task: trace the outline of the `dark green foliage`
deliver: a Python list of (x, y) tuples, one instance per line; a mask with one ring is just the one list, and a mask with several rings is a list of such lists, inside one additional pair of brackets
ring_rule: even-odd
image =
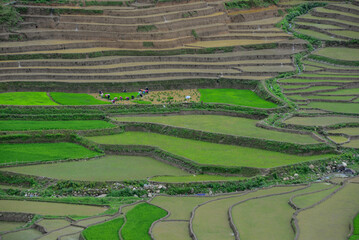
[(198, 39), (198, 35), (194, 29), (192, 29), (191, 33), (195, 39)]
[(267, 7), (271, 5), (276, 4), (280, 1), (278, 0), (232, 0), (234, 1), (224, 2), (226, 10), (227, 9), (247, 9), (257, 7)]
[(152, 42), (143, 42), (143, 47), (154, 47), (154, 43)]
[(38, 181), (31, 177), (19, 175), (4, 173), (5, 172), (0, 172), (0, 183), (13, 184), (18, 185), (31, 187), (30, 186), (38, 185), (39, 184)]
[(15, 8), (10, 5), (5, 6), (5, 5), (0, 4), (0, 25), (2, 25), (9, 29), (16, 27), (22, 20), (22, 19), (20, 16), (19, 12), (17, 12)]
[(138, 26), (136, 31), (139, 32), (148, 32), (158, 30), (158, 28), (154, 25), (140, 25)]
[(85, 5), (88, 6), (123, 6), (123, 2), (121, 1), (85, 1)]

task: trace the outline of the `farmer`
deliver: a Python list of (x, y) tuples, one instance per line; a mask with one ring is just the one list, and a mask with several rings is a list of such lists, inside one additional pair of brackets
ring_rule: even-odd
[(126, 97), (126, 100), (129, 100), (129, 97)]
[(132, 95), (131, 98), (132, 99), (136, 98)]
[(114, 105), (115, 103), (115, 99), (111, 101)]
[(109, 95), (108, 93), (107, 98), (110, 99), (110, 94)]

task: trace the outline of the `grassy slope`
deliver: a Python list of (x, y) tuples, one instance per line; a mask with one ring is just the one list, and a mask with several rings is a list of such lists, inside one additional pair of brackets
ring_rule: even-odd
[(305, 125), (310, 126), (325, 126), (332, 125), (340, 123), (354, 123), (359, 122), (359, 118), (347, 117), (335, 117), (329, 116), (331, 117), (294, 117), (287, 120), (284, 122), (287, 124)]
[(82, 130), (97, 129), (112, 128), (116, 126), (105, 121), (97, 120), (89, 120), (83, 121), (79, 120), (61, 121), (28, 121), (14, 120), (8, 121), (4, 120), (0, 122), (0, 131), (16, 131), (37, 130), (60, 129)]
[(102, 154), (94, 152), (79, 145), (72, 143), (63, 143), (45, 143), (23, 144), (0, 144), (0, 163), (25, 162), (45, 161), (49, 161), (65, 159), (69, 159), (88, 158), (98, 156)]
[(128, 156), (122, 156), (114, 155), (88, 161), (82, 161), (57, 163), (49, 165), (41, 165), (25, 166), (6, 168), (4, 170), (12, 172), (34, 175), (60, 179), (71, 180), (96, 181), (113, 181), (136, 180), (143, 180), (156, 175), (179, 175), (179, 176), (188, 174), (188, 173), (180, 169), (148, 157)]
[(241, 196), (236, 196), (232, 198), (223, 199), (211, 202), (201, 206), (196, 210), (195, 216), (193, 222), (193, 229), (198, 239), (215, 240), (221, 239), (222, 240), (233, 240), (233, 232), (229, 225), (228, 216), (228, 211), (229, 207), (238, 202), (244, 200), (254, 197), (262, 196), (276, 193), (280, 193), (293, 190), (301, 187), (296, 186), (294, 187), (280, 187), (268, 189), (261, 190), (254, 192)]
[(359, 185), (350, 183), (341, 190), (327, 200), (313, 208), (303, 211), (298, 214), (298, 220), (300, 231), (299, 239), (314, 239), (318, 240), (339, 239), (346, 239), (346, 237), (349, 232), (349, 225), (355, 215), (359, 210)]
[(239, 205), (235, 206), (232, 211), (234, 222), (239, 232), (242, 239), (258, 239), (275, 240), (279, 239), (283, 240), (287, 239), (290, 240), (294, 238), (294, 233), (290, 224), (290, 220), (295, 210), (289, 206), (288, 202), (291, 196), (303, 193), (313, 192), (314, 191), (327, 188), (327, 184), (314, 184), (308, 188), (288, 194), (259, 199), (251, 200)]
[(221, 103), (239, 105), (261, 108), (274, 108), (278, 106), (276, 104), (265, 100), (259, 97), (257, 94), (250, 90), (225, 89), (199, 89), (201, 96), (200, 100), (207, 103)]
[(151, 133), (137, 132), (127, 132), (125, 133), (116, 135), (106, 136), (89, 137), (89, 139), (98, 143), (133, 145), (145, 145), (156, 146), (164, 150), (172, 153), (192, 160), (202, 164), (210, 164), (228, 166), (241, 166), (267, 168), (279, 166), (328, 157), (333, 155), (303, 156), (298, 156), (252, 148), (204, 142), (198, 141)]
[(94, 97), (84, 93), (67, 93), (57, 92), (53, 92), (52, 91), (51, 96), (54, 100), (56, 102), (62, 105), (95, 105), (110, 104), (110, 102), (107, 102), (95, 99)]
[(119, 117), (114, 119), (120, 121), (149, 122), (181, 127), (198, 130), (234, 135), (258, 138), (262, 138), (270, 140), (297, 143), (317, 143), (317, 141), (308, 135), (301, 135), (268, 130), (262, 128), (256, 127), (257, 120), (235, 117), (212, 115), (185, 115), (181, 116), (163, 116), (141, 117)]
[(71, 204), (57, 203), (30, 201), (6, 200), (0, 200), (0, 211), (17, 212), (33, 213), (37, 214), (46, 215), (63, 216), (70, 215), (87, 216), (96, 215), (102, 213), (108, 209), (104, 207), (91, 206)]
[(124, 226), (121, 232), (122, 236), (123, 236), (124, 240), (146, 240), (146, 239), (150, 240), (151, 238), (148, 233), (150, 227), (153, 222), (167, 215), (166, 211), (156, 206), (151, 205), (147, 203), (139, 204), (131, 210), (126, 214), (127, 221)]
[(119, 231), (124, 222), (124, 218), (117, 218), (112, 220), (111, 220), (104, 223), (92, 226), (88, 228), (83, 231), (83, 234), (86, 240), (118, 240), (119, 238)]
[(0, 104), (5, 105), (56, 105), (58, 104), (54, 102), (47, 96), (46, 92), (9, 92), (7, 93), (0, 93)]

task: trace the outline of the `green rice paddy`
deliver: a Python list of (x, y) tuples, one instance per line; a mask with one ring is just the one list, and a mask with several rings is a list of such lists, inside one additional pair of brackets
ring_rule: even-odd
[(1, 236), (2, 238), (2, 240), (32, 240), (40, 237), (43, 235), (40, 231), (30, 228), (32, 229), (28, 229), (20, 231), (9, 233)]
[[(330, 189), (306, 195), (298, 196), (294, 198), (293, 197), (293, 202), (299, 207), (301, 208), (305, 208), (310, 206), (320, 201), (339, 188), (339, 186), (335, 186), (331, 188)], [(328, 185), (328, 189), (330, 187), (329, 183)]]
[(0, 131), (17, 131), (40, 130), (64, 129), (77, 130), (83, 130), (98, 129), (113, 128), (116, 126), (106, 121), (96, 120), (80, 120), (58, 121), (34, 121), (12, 120), (2, 120), (0, 123)]
[(325, 47), (327, 48), (322, 48), (315, 52), (315, 56), (316, 55), (322, 56), (334, 59), (344, 60), (351, 61), (359, 61), (359, 49), (355, 48), (334, 47)]
[(359, 88), (350, 88), (348, 89), (341, 89), (336, 91), (332, 91), (327, 93), (323, 92), (322, 93), (318, 93), (318, 95), (359, 95)]
[(343, 40), (341, 39), (336, 37), (330, 36), (326, 34), (314, 31), (315, 30), (303, 29), (298, 29), (298, 28), (294, 30), (297, 32), (306, 35), (322, 40), (327, 40), (331, 41), (338, 40)]
[(14, 230), (21, 227), (25, 225), (25, 222), (16, 222), (4, 221), (0, 221), (0, 232), (4, 232)]
[(260, 190), (253, 192), (247, 194), (234, 196), (229, 198), (223, 197), (223, 199), (219, 198), (218, 200), (210, 202), (200, 206), (195, 212), (195, 216), (193, 220), (193, 229), (196, 235), (199, 240), (205, 239), (206, 240), (233, 240), (233, 232), (229, 225), (228, 216), (228, 209), (234, 204), (240, 201), (255, 197), (258, 197), (270, 194), (281, 193), (293, 190), (301, 187), (296, 186), (294, 187), (280, 187)]
[(119, 231), (121, 227), (124, 223), (124, 219), (122, 218), (117, 218), (97, 225), (91, 226), (83, 231), (83, 234), (86, 240), (118, 240), (119, 238)]
[(70, 222), (64, 219), (44, 219), (40, 221), (39, 220), (38, 225), (39, 225), (44, 227), (47, 231), (48, 232), (61, 228), (65, 227), (70, 225)]
[(226, 89), (198, 89), (201, 95), (200, 100), (206, 103), (220, 103), (237, 105), (241, 105), (250, 107), (263, 108), (274, 108), (278, 106), (275, 103), (267, 101), (259, 97), (257, 94), (250, 90)]
[(330, 133), (341, 133), (346, 134), (352, 136), (359, 135), (359, 127), (355, 128), (342, 128), (334, 130), (327, 131)]
[(278, 239), (285, 240), (290, 240), (294, 238), (294, 233), (290, 221), (292, 215), (295, 211), (288, 203), (291, 196), (297, 195), (303, 193), (307, 193), (326, 188), (329, 187), (325, 184), (313, 184), (308, 188), (283, 195), (273, 196), (266, 198), (254, 199), (235, 206), (232, 210), (233, 220), (242, 239), (259, 239), (274, 240)]
[(121, 231), (121, 234), (124, 240), (150, 240), (151, 238), (148, 232), (150, 227), (153, 222), (157, 220), (166, 216), (167, 212), (159, 207), (146, 203), (142, 203), (137, 205), (125, 215), (127, 220)]
[(349, 143), (343, 144), (344, 147), (357, 148), (358, 150), (359, 146), (359, 139), (354, 139), (356, 140), (351, 140)]
[(58, 104), (54, 102), (48, 97), (46, 92), (8, 92), (6, 93), (0, 93), (0, 104), (3, 105), (56, 105)]
[(345, 187), (330, 198), (313, 208), (300, 212), (297, 217), (300, 230), (299, 239), (314, 239), (318, 240), (339, 239), (346, 239), (349, 232), (349, 225), (359, 210), (358, 197), (359, 199), (359, 184), (350, 183), (345, 185)]
[(327, 102), (312, 102), (307, 105), (307, 106), (311, 108), (317, 108), (328, 111), (342, 113), (350, 113), (359, 114), (359, 103), (347, 103)]
[(162, 240), (160, 239), (166, 240), (164, 239), (179, 240), (189, 240), (193, 239), (189, 235), (188, 222), (178, 221), (174, 221), (176, 222), (162, 222), (156, 223), (156, 224), (152, 230), (152, 233), (155, 239)]
[(71, 159), (90, 158), (102, 155), (101, 154), (90, 150), (82, 146), (72, 143), (61, 142), (59, 143), (40, 143), (18, 144), (0, 144), (0, 163), (3, 164), (21, 163), (30, 162), (52, 161), (59, 160)]
[(87, 216), (96, 215), (102, 213), (108, 209), (105, 207), (92, 206), (80, 205), (73, 204), (55, 203), (46, 202), (32, 201), (5, 200), (0, 200), (0, 212), (18, 212), (31, 213), (43, 215), (64, 216), (70, 215)]
[(113, 119), (123, 122), (146, 122), (162, 124), (210, 132), (233, 135), (272, 140), (277, 141), (297, 143), (303, 144), (316, 143), (318, 142), (309, 135), (302, 135), (269, 130), (257, 127), (256, 126), (257, 120), (245, 118), (214, 115), (179, 115), (175, 116), (162, 116), (140, 117), (118, 117)]
[(312, 86), (314, 87), (305, 88), (307, 89), (291, 90), (289, 88), (289, 90), (285, 92), (287, 93), (301, 93), (317, 91), (328, 90), (333, 90), (339, 88), (336, 86)]
[(341, 117), (329, 116), (326, 116), (322, 117), (293, 117), (288, 119), (284, 121), (284, 123), (289, 124), (301, 125), (310, 126), (328, 126), (337, 124), (342, 123), (359, 123), (359, 118), (349, 117)]
[(176, 176), (188, 175), (188, 173), (180, 169), (149, 157), (109, 155), (101, 158), (94, 159), (87, 161), (76, 161), (56, 163), (50, 165), (46, 164), (41, 165), (25, 166), (6, 168), (1, 169), (3, 170), (18, 173), (40, 176), (58, 179), (69, 180), (94, 181), (114, 181), (137, 180), (144, 180), (151, 176), (164, 175), (172, 175)]
[(250, 167), (267, 168), (292, 164), (317, 159), (327, 158), (333, 156), (332, 154), (326, 154), (314, 156), (300, 156), (252, 148), (228, 145), (211, 143), (192, 140), (151, 133), (139, 132), (126, 132), (122, 134), (107, 136), (88, 137), (88, 139), (98, 143), (105, 144), (140, 145), (147, 145), (157, 147), (174, 154), (184, 157), (201, 164), (206, 164), (228, 166), (243, 166)]
[(336, 136), (332, 135), (334, 136), (328, 136), (328, 138), (335, 142), (335, 143), (340, 144), (348, 141), (348, 138), (346, 137), (340, 136)]
[(51, 92), (50, 94), (54, 101), (62, 105), (94, 105), (111, 104), (110, 102), (102, 101), (97, 99), (90, 95), (83, 93), (71, 93), (55, 92)]

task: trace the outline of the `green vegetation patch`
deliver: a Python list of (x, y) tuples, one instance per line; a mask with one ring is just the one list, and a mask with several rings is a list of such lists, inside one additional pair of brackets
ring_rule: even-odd
[(315, 56), (316, 55), (322, 56), (334, 59), (350, 61), (359, 61), (359, 49), (355, 48), (334, 47), (333, 47), (325, 47), (327, 48), (322, 48), (315, 52)]
[(342, 117), (326, 116), (324, 117), (295, 117), (287, 119), (284, 123), (289, 124), (301, 125), (310, 126), (326, 126), (338, 124), (343, 123), (357, 123), (359, 122), (359, 118), (349, 117)]
[(118, 240), (119, 238), (119, 231), (121, 227), (124, 223), (124, 219), (121, 217), (122, 218), (117, 218), (97, 225), (91, 226), (83, 231), (83, 236), (84, 236), (86, 240)]
[(190, 175), (188, 176), (157, 176), (150, 179), (152, 181), (158, 182), (175, 183), (197, 182), (217, 181), (237, 181), (247, 179), (244, 177), (239, 177), (233, 176), (229, 177), (213, 175)]
[(317, 143), (317, 141), (308, 135), (302, 135), (269, 130), (257, 127), (256, 126), (257, 120), (245, 118), (214, 115), (185, 115), (179, 116), (162, 116), (140, 117), (118, 117), (113, 119), (123, 122), (146, 122), (162, 124), (198, 130), (225, 134), (249, 137), (272, 140), (286, 142), (306, 144), (304, 143)]
[(326, 102), (312, 102), (307, 105), (307, 106), (311, 108), (317, 108), (322, 109), (328, 111), (342, 113), (352, 113), (359, 114), (359, 103), (346, 103)]
[(259, 97), (257, 94), (250, 90), (226, 89), (198, 89), (201, 95), (200, 100), (206, 103), (221, 103), (239, 105), (251, 107), (264, 108), (274, 108), (278, 106), (275, 103), (267, 101)]
[(46, 92), (8, 92), (6, 93), (0, 93), (0, 104), (5, 105), (56, 105), (58, 104), (54, 102), (48, 97)]
[(87, 161), (80, 161), (56, 163), (49, 165), (42, 165), (24, 166), (7, 168), (3, 168), (3, 170), (12, 172), (46, 177), (58, 179), (69, 180), (96, 181), (114, 181), (137, 180), (144, 180), (148, 177), (159, 175), (172, 175), (177, 176), (188, 175), (188, 173), (180, 169), (149, 157), (129, 156), (123, 156), (115, 155), (113, 156), (106, 156), (98, 159), (94, 159)]
[(264, 150), (246, 147), (218, 144), (180, 138), (152, 133), (138, 132), (126, 132), (122, 134), (107, 136), (88, 137), (88, 139), (98, 143), (105, 144), (139, 145), (147, 145), (157, 147), (169, 152), (192, 160), (201, 164), (206, 164), (228, 166), (243, 166), (250, 167), (267, 168), (292, 164), (307, 161), (325, 158), (333, 156), (332, 154), (319, 155), (315, 156), (299, 156)]
[(300, 239), (314, 239), (318, 240), (337, 239), (346, 239), (349, 229), (347, 228), (359, 210), (358, 197), (359, 199), (359, 184), (350, 183), (345, 185), (345, 187), (339, 191), (330, 198), (315, 207), (299, 213), (297, 217), (300, 231)]
[(102, 213), (108, 209), (106, 207), (92, 206), (80, 205), (72, 204), (56, 203), (33, 201), (29, 201), (7, 200), (0, 200), (0, 212), (18, 212), (31, 213), (43, 215), (64, 216), (72, 215), (83, 216), (87, 216), (96, 215)]
[(10, 28), (16, 27), (18, 24), (18, 23), (22, 21), (22, 19), (19, 14), (14, 7), (10, 5), (6, 5), (0, 4), (0, 25), (2, 25), (9, 29)]
[(30, 162), (51, 161), (69, 159), (91, 158), (92, 157), (100, 156), (101, 154), (90, 150), (82, 146), (73, 143), (61, 142), (59, 143), (42, 143), (20, 144), (0, 144), (0, 163), (4, 164), (23, 163)]
[(53, 92), (50, 94), (54, 101), (62, 105), (93, 105), (110, 104), (110, 102), (103, 101), (96, 99), (92, 96), (84, 93), (69, 93), (57, 92)]
[(121, 231), (122, 237), (123, 235), (124, 240), (135, 240), (142, 239), (140, 240), (152, 239), (148, 233), (150, 227), (153, 222), (157, 220), (166, 216), (168, 212), (158, 207), (147, 203), (139, 204), (127, 213), (126, 216), (127, 221)]
[(16, 131), (39, 130), (62, 129), (81, 130), (100, 129), (113, 128), (116, 126), (106, 121), (96, 120), (82, 120), (84, 121), (79, 120), (59, 121), (30, 121), (14, 120), (8, 121), (2, 120), (4, 121), (0, 121), (0, 131)]
[(353, 225), (353, 230), (354, 228), (352, 236), (350, 236), (349, 240), (358, 240), (359, 238), (359, 214), (354, 218)]
[(159, 29), (154, 25), (141, 25), (137, 27), (137, 32), (146, 32), (153, 31)]

